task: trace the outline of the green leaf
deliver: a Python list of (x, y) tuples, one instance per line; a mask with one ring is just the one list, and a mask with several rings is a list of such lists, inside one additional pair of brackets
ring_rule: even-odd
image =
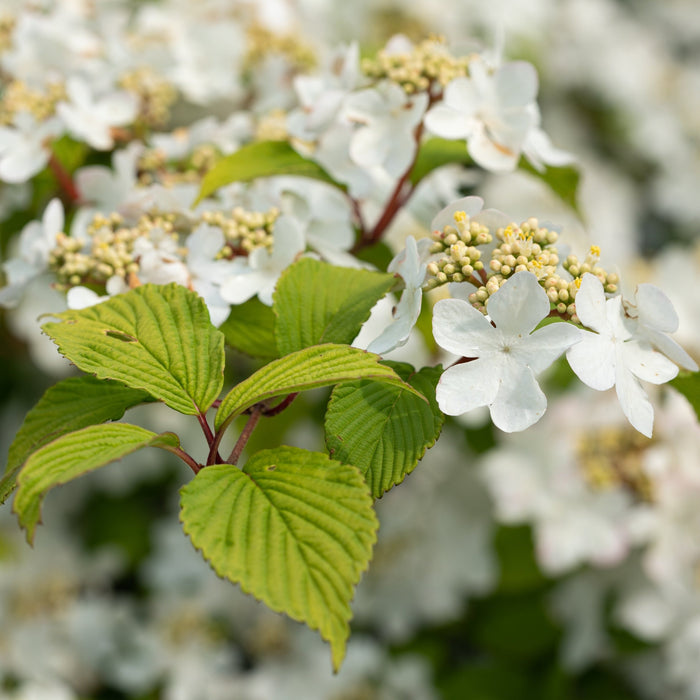
[(467, 151), (467, 146), (465, 140), (450, 140), (442, 138), (434, 137), (423, 142), (420, 146), (416, 160), (409, 177), (410, 182), (415, 185), (434, 170), (445, 165), (455, 163), (465, 165), (473, 165), (473, 162)]
[(398, 385), (420, 396), (419, 392), (403, 382), (393, 369), (380, 363), (377, 355), (345, 345), (326, 344), (303, 349), (269, 363), (233, 388), (222, 401), (215, 419), (216, 430), (221, 431), (236, 417), (252, 406), (273, 397), (359, 379), (370, 379)]
[(27, 540), (33, 542), (35, 528), (41, 517), (41, 504), (48, 490), (123, 457), (143, 447), (154, 446), (166, 449), (178, 448), (179, 442), (177, 436), (171, 433), (157, 434), (136, 426), (120, 423), (104, 425), (93, 425), (64, 435), (38, 449), (27, 459), (17, 478), (17, 487), (13, 508), (18, 517), (20, 525), (27, 530)]
[(122, 418), (126, 409), (153, 399), (146, 393), (114, 382), (99, 380), (91, 376), (67, 378), (48, 389), (33, 409), (28, 413), (9, 450), (5, 474), (0, 482), (0, 503), (4, 502), (15, 487), (17, 474), (31, 453), (61, 435), (92, 425)]
[(670, 382), (671, 385), (688, 399), (695, 412), (699, 420), (700, 418), (700, 373), (696, 372), (693, 373), (683, 372)]
[(337, 267), (311, 258), (302, 258), (286, 269), (279, 279), (273, 297), (273, 310), (277, 317), (275, 329), (279, 354), (283, 355), (310, 346), (328, 342), (349, 344), (355, 339), (363, 323), (369, 318), (370, 311), (377, 301), (384, 296), (395, 283), (394, 275), (358, 269)]
[(193, 480), (181, 489), (181, 520), (186, 533), (219, 575), (235, 582), (276, 611), (282, 612), (318, 631), (330, 643), (334, 669), (340, 668), (349, 634), (350, 607), (354, 586), (369, 563), (378, 525), (366, 485), (357, 470), (330, 459), (324, 455), (288, 446), (255, 453), (242, 470), (227, 464), (209, 466), (201, 470)]
[(252, 357), (270, 359), (278, 357), (274, 330), (275, 324), (275, 316), (271, 308), (262, 303), (258, 298), (254, 297), (240, 305), (232, 306), (230, 314), (226, 321), (221, 325), (219, 330), (224, 334), (227, 343), (231, 346)]
[(322, 181), (344, 190), (343, 186), (338, 183), (318, 164), (303, 157), (286, 141), (261, 141), (245, 145), (237, 151), (219, 160), (204, 177), (199, 194), (192, 206), (194, 206), (223, 186), (236, 182), (247, 182), (257, 178), (284, 175), (293, 175), (306, 177)]
[(195, 293), (173, 283), (165, 286), (147, 284), (88, 308), (53, 314), (61, 322), (44, 324), (43, 329), (58, 345), (59, 351), (82, 370), (103, 379), (115, 379), (130, 387), (143, 390), (181, 413), (192, 415), (207, 410), (218, 396), (223, 385), (224, 335), (211, 325), (204, 301)]
[(377, 498), (404, 479), (415, 467), (427, 449), (433, 445), (439, 435), (444, 419), (435, 399), (435, 388), (441, 374), (441, 368), (424, 368), (418, 372), (406, 363), (386, 363), (394, 368), (398, 375), (428, 398), (429, 404), (401, 387), (365, 381), (342, 384), (333, 390), (325, 418), (326, 442), (331, 457), (359, 468), (369, 485), (373, 496)]
[(528, 173), (543, 181), (561, 200), (572, 208), (577, 214), (581, 213), (578, 205), (577, 198), (578, 188), (581, 174), (579, 169), (572, 165), (560, 167), (549, 166), (545, 166), (544, 171), (538, 171), (528, 160), (522, 157), (519, 164), (519, 169)]

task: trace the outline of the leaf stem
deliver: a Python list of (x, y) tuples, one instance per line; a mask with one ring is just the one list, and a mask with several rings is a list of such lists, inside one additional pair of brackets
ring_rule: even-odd
[(268, 409), (263, 409), (262, 414), (268, 417), (276, 416), (288, 407), (294, 400), (298, 396), (299, 392), (295, 392), (286, 396), (280, 403), (273, 407)]
[(256, 404), (253, 408), (247, 421), (229, 457), (227, 461), (228, 464), (236, 464), (246, 444), (264, 411), (264, 404)]
[(162, 445), (161, 448), (174, 454), (184, 461), (192, 470), (195, 475), (202, 469), (202, 465), (198, 463), (185, 451), (181, 448)]

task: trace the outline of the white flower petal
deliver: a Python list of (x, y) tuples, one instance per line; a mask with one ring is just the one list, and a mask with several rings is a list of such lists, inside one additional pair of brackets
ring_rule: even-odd
[(590, 273), (583, 274), (581, 285), (575, 298), (576, 313), (583, 325), (598, 332), (605, 332), (609, 327), (608, 317), (606, 311), (606, 300), (602, 284), (598, 278)]
[(505, 432), (515, 432), (524, 430), (534, 424), (544, 415), (547, 405), (546, 397), (540, 388), (531, 370), (520, 363), (511, 360), (504, 363), (497, 394), (490, 408), (490, 412), (494, 425)]
[(633, 374), (623, 366), (619, 366), (616, 375), (615, 382), (616, 392), (622, 409), (632, 426), (647, 437), (651, 438), (653, 429), (653, 408), (646, 394)]
[(562, 322), (556, 322), (537, 330), (523, 340), (514, 353), (522, 362), (531, 368), (535, 376), (548, 367), (563, 353), (582, 338), (581, 331), (570, 323)]
[(526, 271), (521, 271), (514, 275), (494, 294), (489, 299), (487, 305), (487, 312), (499, 330), (505, 334), (523, 337), (531, 333), (540, 321), (547, 316), (550, 310), (550, 303), (546, 293), (533, 273)]
[(620, 350), (624, 364), (637, 378), (656, 384), (664, 383), (674, 378), (678, 373), (678, 367), (666, 357), (660, 353), (653, 351), (647, 343), (640, 343), (636, 340), (622, 343)]
[(497, 351), (499, 347), (497, 339), (494, 335), (495, 330), (486, 317), (479, 311), (466, 302), (460, 299), (445, 299), (437, 302), (433, 309), (433, 334), (436, 341), (441, 347), (448, 351), (464, 357), (478, 357)]
[(671, 302), (665, 294), (653, 284), (639, 284), (636, 291), (636, 297), (639, 322), (654, 330), (667, 333), (673, 333), (678, 329), (679, 323), (678, 316)]
[(597, 390), (605, 390), (611, 388), (615, 382), (615, 367), (616, 363), (615, 346), (610, 338), (587, 331), (580, 331), (581, 340), (570, 348), (566, 353), (567, 361), (576, 375), (588, 386)]
[(473, 120), (468, 119), (461, 113), (443, 104), (439, 104), (429, 110), (425, 116), (424, 123), (427, 130), (432, 133), (443, 138), (450, 139), (466, 139), (473, 132), (474, 124)]
[(450, 367), (442, 374), (436, 389), (436, 398), (442, 412), (448, 415), (460, 415), (478, 407), (490, 405), (494, 400), (498, 391), (501, 368), (498, 361), (489, 358), (475, 360)]
[(536, 69), (530, 63), (523, 61), (514, 61), (502, 65), (494, 77), (496, 93), (501, 107), (505, 109), (513, 107), (522, 107), (536, 99), (538, 88), (538, 78)]

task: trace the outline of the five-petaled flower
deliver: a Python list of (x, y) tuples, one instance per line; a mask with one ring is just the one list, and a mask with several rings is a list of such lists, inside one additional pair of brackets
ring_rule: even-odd
[(536, 326), (550, 313), (550, 303), (544, 290), (533, 273), (522, 271), (510, 278), (488, 301), (488, 318), (464, 300), (454, 299), (441, 300), (434, 306), (433, 333), (438, 344), (446, 350), (472, 360), (449, 367), (438, 382), (436, 396), (441, 410), (448, 415), (459, 415), (481, 406), (488, 406), (494, 424), (503, 431), (512, 432), (524, 430), (539, 420), (546, 410), (547, 400), (534, 377), (580, 340), (580, 330), (570, 324), (557, 322), (535, 330)]

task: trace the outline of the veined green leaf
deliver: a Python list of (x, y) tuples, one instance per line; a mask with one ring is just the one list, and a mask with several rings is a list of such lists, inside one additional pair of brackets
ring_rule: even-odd
[(695, 372), (691, 373), (687, 372), (683, 372), (669, 382), (674, 388), (686, 397), (692, 406), (699, 420), (700, 418), (700, 372)]
[(333, 390), (325, 418), (326, 441), (331, 457), (345, 463), (358, 467), (365, 477), (375, 499), (402, 481), (415, 467), (426, 451), (438, 438), (444, 419), (435, 399), (435, 388), (441, 374), (441, 368), (424, 368), (417, 372), (406, 363), (388, 363), (406, 381), (428, 398), (427, 402), (398, 386), (364, 381), (341, 384)]
[(307, 177), (325, 182), (342, 190), (345, 187), (338, 183), (318, 164), (301, 156), (287, 141), (260, 141), (245, 145), (235, 152), (219, 160), (205, 176), (198, 196), (193, 206), (223, 186), (236, 182), (247, 182), (257, 178), (284, 175), (293, 175)]
[(581, 174), (579, 169), (576, 166), (570, 165), (559, 167), (549, 166), (545, 166), (544, 171), (536, 170), (526, 158), (522, 157), (519, 164), (519, 169), (530, 174), (544, 182), (560, 199), (574, 210), (578, 214), (580, 214), (577, 198), (579, 182)]
[(220, 326), (220, 330), (224, 335), (228, 344), (233, 347), (252, 357), (267, 359), (278, 357), (274, 330), (275, 326), (275, 316), (271, 308), (262, 303), (255, 297), (242, 304), (231, 307), (230, 315), (224, 323)]
[(180, 445), (177, 436), (171, 433), (157, 434), (134, 425), (115, 423), (104, 425), (94, 425), (63, 435), (32, 453), (24, 464), (17, 478), (17, 489), (12, 510), (18, 515), (20, 525), (26, 529), (28, 542), (33, 542), (35, 528), (40, 519), (42, 502), (48, 490), (123, 457), (143, 447), (152, 446), (168, 449), (176, 448)]
[(344, 656), (351, 612), (349, 605), (355, 585), (370, 559), (378, 525), (366, 485), (357, 469), (332, 460), (324, 455), (290, 447), (282, 447), (255, 453), (242, 470), (226, 463), (203, 468), (192, 481), (181, 489), (181, 520), (186, 533), (219, 575), (240, 584), (244, 591), (252, 594), (273, 609), (305, 623), (330, 643), (334, 668), (338, 670)]
[(310, 346), (328, 342), (350, 344), (357, 335), (363, 323), (368, 319), (371, 309), (393, 286), (395, 279), (393, 275), (358, 269), (337, 267), (311, 258), (302, 258), (286, 269), (278, 281), (273, 298), (273, 309), (277, 318), (275, 329), (279, 354), (283, 355)]
[(420, 396), (419, 392), (403, 382), (392, 368), (380, 363), (377, 355), (345, 345), (324, 344), (297, 351), (269, 363), (233, 388), (222, 401), (215, 419), (216, 430), (221, 431), (236, 417), (255, 404), (277, 396), (360, 379), (370, 379), (398, 385)]
[(103, 379), (115, 379), (130, 387), (143, 390), (181, 413), (192, 415), (208, 409), (220, 393), (223, 383), (224, 351), (224, 335), (210, 324), (208, 311), (201, 297), (182, 286), (174, 283), (163, 286), (147, 284), (88, 308), (53, 314), (61, 322), (44, 324), (43, 329), (57, 344), (60, 352), (82, 370)]
[(91, 376), (81, 376), (66, 379), (49, 388), (36, 405), (27, 415), (9, 450), (5, 474), (0, 481), (0, 503), (4, 502), (15, 487), (17, 474), (31, 453), (59, 436), (91, 425), (120, 419), (128, 408), (153, 399), (144, 391), (132, 389), (116, 382), (99, 380)]
[(472, 165), (473, 162), (467, 151), (467, 146), (465, 140), (452, 140), (436, 137), (432, 137), (421, 143), (416, 160), (409, 177), (410, 182), (415, 185), (434, 170), (442, 166), (450, 164)]

